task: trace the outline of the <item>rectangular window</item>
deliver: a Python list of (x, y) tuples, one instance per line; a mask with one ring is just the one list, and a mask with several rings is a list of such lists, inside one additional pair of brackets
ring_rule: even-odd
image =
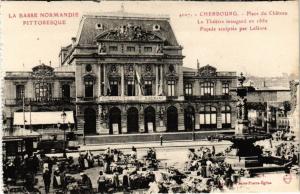
[(168, 84), (168, 96), (175, 96), (175, 81), (171, 80), (167, 82)]
[(222, 94), (224, 95), (228, 95), (229, 93), (229, 84), (227, 83), (223, 83), (222, 88)]
[(147, 96), (151, 96), (152, 94), (152, 81), (145, 81), (144, 84), (145, 89), (144, 90), (144, 95)]
[(212, 113), (211, 116), (211, 124), (216, 124), (216, 113)]
[(111, 92), (110, 90), (110, 96), (118, 96), (118, 82), (116, 81), (110, 81), (110, 88)]
[(205, 114), (200, 114), (200, 124), (205, 124), (205, 116), (204, 118)]
[(135, 96), (135, 85), (133, 80), (131, 80), (127, 82), (127, 95), (130, 96)]
[(88, 98), (92, 98), (93, 96), (93, 81), (89, 80), (90, 81), (85, 81), (85, 97)]
[(210, 118), (210, 114), (209, 113), (205, 113), (205, 124), (211, 124)]
[(210, 82), (204, 82), (206, 83), (202, 83), (200, 87), (200, 94), (202, 95), (209, 96), (213, 96), (214, 94), (214, 84)]
[(128, 46), (127, 49), (128, 52), (135, 52), (135, 47), (132, 46)]
[(187, 83), (186, 85), (185, 83), (185, 95), (188, 96), (192, 96), (192, 84), (191, 83)]
[(49, 83), (42, 82), (40, 83), (35, 84), (35, 95), (37, 99), (43, 100), (51, 98), (52, 96), (51, 84)]
[(144, 52), (150, 53), (151, 51), (152, 53), (152, 47), (144, 47)]
[(66, 84), (62, 85), (62, 96), (65, 100), (66, 99), (70, 98), (70, 85)]
[(109, 46), (109, 51), (115, 52), (118, 51), (118, 47), (116, 46)]
[(23, 85), (16, 85), (16, 98), (19, 99), (23, 99), (21, 98), (25, 97), (25, 86)]
[(222, 113), (222, 123), (226, 123), (226, 113)]

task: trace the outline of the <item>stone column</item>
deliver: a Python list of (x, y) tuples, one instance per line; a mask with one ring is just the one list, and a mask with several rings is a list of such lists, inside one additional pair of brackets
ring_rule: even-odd
[(121, 96), (124, 96), (124, 66), (125, 65), (121, 64)]
[(161, 119), (160, 116), (160, 108), (158, 105), (157, 110), (155, 115), (156, 119), (156, 132), (165, 132), (166, 130), (166, 124), (165, 126), (166, 118), (166, 112), (165, 110)]
[[(216, 114), (217, 118), (217, 129), (222, 129), (222, 118), (221, 109), (219, 108), (217, 108), (217, 116)], [(220, 107), (220, 105), (217, 106)]]
[(84, 116), (82, 115), (77, 115), (77, 134), (79, 134), (83, 135), (84, 133)]
[(178, 131), (184, 131), (185, 130), (184, 121), (184, 111), (181, 111), (181, 108), (179, 108), (178, 117)]
[(158, 96), (158, 83), (159, 85), (158, 80), (158, 72), (159, 74), (158, 69), (158, 65), (155, 65), (155, 95)]
[(122, 110), (121, 117), (121, 128), (122, 134), (126, 134), (127, 132), (127, 113), (125, 109), (123, 112)]
[(101, 64), (98, 64), (98, 97), (102, 96), (101, 95), (101, 84), (102, 86), (101, 79)]
[(195, 112), (195, 130), (199, 130), (200, 128), (200, 114), (197, 112)]
[(140, 110), (139, 117), (139, 123), (138, 121), (139, 125), (139, 131), (140, 133), (144, 133), (145, 131), (144, 118), (144, 114), (143, 112), (142, 114), (143, 110), (144, 109)]
[(97, 134), (101, 134), (101, 118), (100, 114), (97, 114), (96, 119), (96, 132)]
[(108, 83), (109, 85), (109, 82), (105, 80), (108, 79), (106, 75), (106, 64), (103, 64), (103, 77), (104, 85), (104, 89), (103, 93), (105, 97), (107, 94), (107, 89), (105, 88), (107, 88), (106, 84)]
[(165, 95), (164, 88), (163, 72), (163, 65), (159, 65), (161, 66), (160, 71), (160, 77), (161, 81), (160, 79), (160, 85), (162, 93)]

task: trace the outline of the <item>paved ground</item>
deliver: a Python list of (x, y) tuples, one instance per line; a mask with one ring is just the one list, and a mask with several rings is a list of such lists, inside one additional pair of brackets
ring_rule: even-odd
[[(165, 142), (162, 147), (159, 142), (151, 142), (146, 144), (142, 142), (138, 143), (127, 143), (104, 145), (89, 145), (81, 146), (80, 151), (91, 150), (94, 155), (96, 155), (104, 151), (108, 146), (112, 149), (118, 149), (122, 150), (126, 154), (130, 154), (132, 146), (137, 147), (137, 156), (139, 160), (146, 154), (149, 147), (153, 147), (156, 149), (157, 157), (161, 162), (162, 165), (173, 166), (179, 169), (183, 169), (184, 165), (187, 160), (188, 148), (196, 148), (202, 146), (210, 146), (215, 145), (216, 152), (220, 152), (227, 148), (231, 143), (226, 141), (221, 142), (217, 142), (199, 141), (195, 142), (191, 141), (180, 141), (178, 142)], [(96, 188), (97, 184), (96, 183), (99, 171), (103, 168), (95, 166), (97, 167), (85, 170), (85, 172), (91, 179), (94, 187)], [(39, 184), (38, 186), (43, 194), (44, 192), (43, 181), (41, 176), (38, 176)], [(71, 153), (68, 153), (67, 156), (72, 156), (77, 163), (78, 155), (79, 157), (79, 152), (75, 152)], [(47, 154), (50, 156), (62, 156), (62, 154)], [(81, 178), (78, 174), (76, 175), (71, 175), (77, 178)], [(51, 188), (52, 190), (52, 183)]]
[[(95, 155), (101, 152), (108, 147), (113, 148), (121, 149), (125, 153), (130, 153), (132, 146), (136, 146), (137, 150), (138, 159), (139, 158), (146, 154), (148, 147), (155, 147), (157, 153), (157, 157), (163, 165), (173, 166), (179, 169), (183, 168), (185, 161), (187, 161), (188, 148), (196, 148), (201, 145), (210, 146), (215, 145), (216, 152), (222, 151), (228, 147), (230, 143), (225, 141), (217, 142), (199, 141), (195, 142), (191, 141), (179, 141), (175, 142), (165, 142), (161, 147), (159, 142), (147, 142), (147, 144), (142, 142), (136, 143), (125, 143), (105, 145), (89, 145), (81, 146), (80, 151), (90, 150), (94, 150), (91, 152)], [(286, 177), (285, 173), (281, 172), (276, 173), (266, 173), (254, 178), (242, 178), (232, 191), (226, 191), (229, 192), (256, 192), (260, 191), (271, 192), (294, 192), (299, 190), (299, 175), (291, 175), (291, 177)], [(103, 169), (100, 167), (93, 167), (95, 168), (87, 169), (85, 172), (91, 179), (94, 187), (96, 187), (96, 181), (98, 176), (98, 172)], [(68, 156), (73, 156), (76, 162), (79, 154), (77, 151), (73, 153), (68, 153)], [(40, 175), (39, 178), (39, 185), (40, 189), (44, 194), (43, 182)], [(73, 175), (78, 178), (79, 178), (79, 175)]]

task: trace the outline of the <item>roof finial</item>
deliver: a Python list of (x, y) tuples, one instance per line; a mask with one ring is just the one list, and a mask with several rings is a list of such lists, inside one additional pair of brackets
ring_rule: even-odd
[(122, 1), (121, 8), (121, 12), (124, 13), (125, 11), (124, 5)]
[(199, 71), (200, 67), (199, 60), (197, 58), (197, 68)]
[(51, 59), (49, 62), (50, 68), (51, 66)]

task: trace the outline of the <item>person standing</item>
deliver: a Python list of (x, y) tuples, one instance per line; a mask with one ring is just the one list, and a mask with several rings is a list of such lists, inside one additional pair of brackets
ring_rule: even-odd
[(212, 149), (212, 156), (215, 156), (215, 151), (216, 153), (215, 147), (213, 144)]
[(82, 178), (81, 180), (82, 186), (83, 184), (84, 190), (87, 191), (83, 193), (93, 193), (93, 189), (91, 179), (84, 173), (82, 173), (80, 174)]
[(114, 191), (118, 191), (120, 184), (118, 172), (115, 171), (113, 175), (113, 183)]
[(105, 183), (106, 185), (106, 179), (104, 174), (103, 176), (103, 171), (100, 171), (99, 174), (98, 181), (97, 179), (98, 185), (98, 192), (101, 193), (105, 193), (106, 191), (106, 187)]
[(45, 190), (46, 194), (49, 193), (51, 181), (51, 175), (49, 170), (48, 167), (44, 169), (43, 176), (44, 183), (45, 187)]
[(130, 187), (129, 182), (129, 177), (127, 171), (128, 170), (123, 170), (123, 182), (122, 180), (123, 190), (124, 192), (128, 192)]

